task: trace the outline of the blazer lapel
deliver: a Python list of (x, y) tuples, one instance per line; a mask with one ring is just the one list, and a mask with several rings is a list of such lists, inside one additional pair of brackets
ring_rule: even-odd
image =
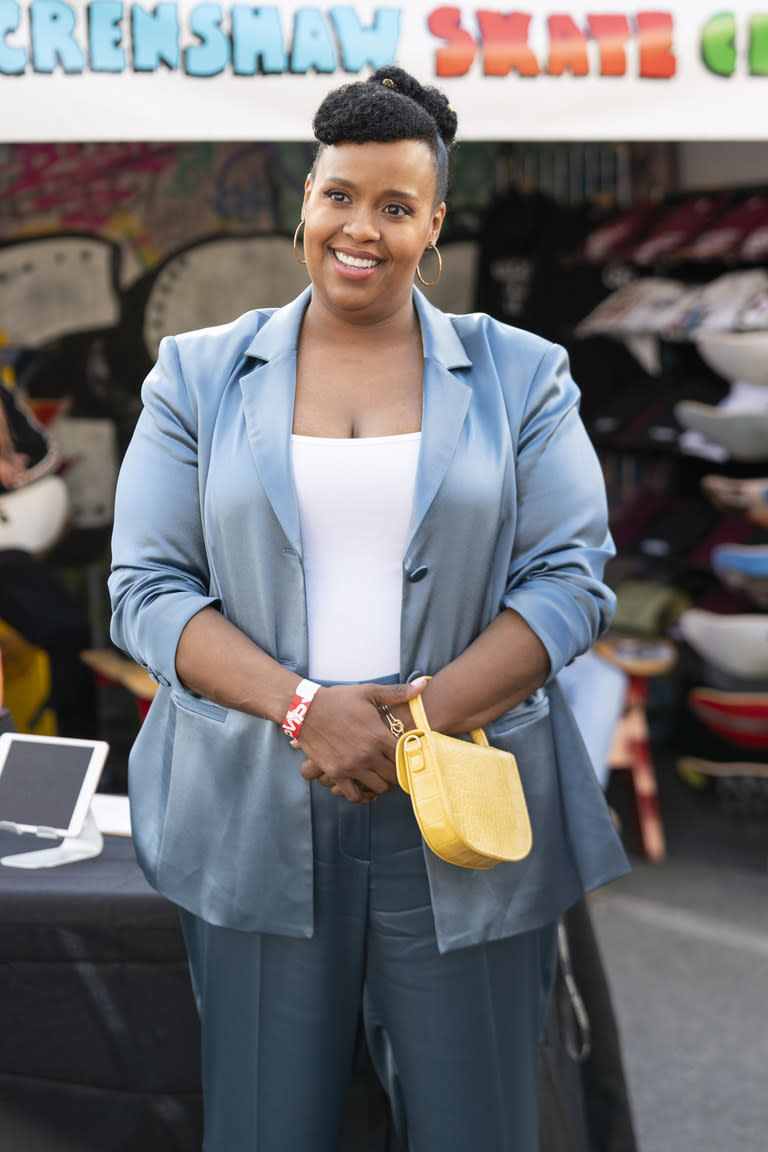
[(241, 378), (241, 388), (246, 426), (251, 449), (266, 494), (289, 542), (298, 554), (302, 555), (299, 512), (291, 464), (291, 437), (295, 391), (297, 346), (299, 329), (310, 294), (309, 287), (288, 305), (274, 312), (256, 335), (246, 351), (256, 362)]
[[(253, 339), (246, 353), (256, 361), (240, 380), (248, 439), (267, 496), (291, 546), (302, 555), (298, 502), (290, 463), (298, 333), (312, 288), (308, 288), (286, 307), (276, 310)], [(413, 291), (420, 322), (424, 355), (424, 385), (422, 432), (413, 509), (409, 528), (408, 545), (415, 535), (440, 486), (455, 450), (469, 404), (471, 389), (453, 370), (471, 367), (471, 363), (449, 317), (428, 303), (419, 290)]]
[(416, 534), (442, 482), (455, 450), (467, 412), (472, 390), (453, 370), (472, 367), (470, 359), (448, 316), (432, 306), (418, 290), (413, 290), (420, 321), (424, 354), (424, 368), (422, 432), (413, 508), (408, 533), (407, 549)]

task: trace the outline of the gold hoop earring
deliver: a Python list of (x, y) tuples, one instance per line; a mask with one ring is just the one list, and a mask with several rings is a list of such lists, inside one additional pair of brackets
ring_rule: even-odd
[(298, 250), (298, 243), (301, 230), (304, 226), (305, 222), (304, 218), (302, 217), (295, 231), (293, 241), (293, 248), (297, 261), (302, 265), (306, 265), (307, 261), (300, 256)]
[(441, 255), (437, 247), (434, 243), (430, 243), (425, 251), (432, 250), (437, 258), (438, 268), (436, 277), (431, 281), (426, 281), (423, 277), (419, 266), (417, 265), (416, 273), (419, 281), (425, 287), (431, 287), (437, 284), (442, 274), (442, 260)]

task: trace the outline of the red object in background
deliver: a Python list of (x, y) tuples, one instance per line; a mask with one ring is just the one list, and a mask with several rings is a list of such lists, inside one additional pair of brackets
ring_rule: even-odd
[(36, 398), (25, 400), (26, 404), (33, 414), (38, 423), (44, 426), (51, 424), (54, 420), (63, 415), (68, 411), (71, 405), (71, 397), (62, 398)]
[(625, 212), (607, 221), (591, 231), (584, 241), (579, 255), (582, 259), (594, 264), (599, 264), (617, 257), (632, 244), (637, 242), (657, 220), (663, 209), (659, 202), (647, 201), (634, 206)]
[(698, 687), (691, 690), (688, 696), (688, 702), (692, 712), (703, 724), (720, 736), (737, 745), (752, 748), (768, 748), (768, 692), (754, 693), (744, 693), (726, 692), (706, 687)]
[(647, 265), (675, 256), (679, 250), (688, 245), (724, 213), (732, 199), (731, 192), (717, 195), (695, 197), (670, 209), (652, 232), (635, 247), (624, 254), (624, 259), (636, 264)]
[(768, 196), (756, 194), (748, 197), (699, 235), (684, 251), (685, 258), (693, 260), (733, 260), (739, 249), (755, 229), (768, 227)]

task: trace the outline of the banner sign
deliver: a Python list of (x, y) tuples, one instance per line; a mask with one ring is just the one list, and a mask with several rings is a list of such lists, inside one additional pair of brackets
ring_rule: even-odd
[(697, 0), (681, 0), (661, 8), (623, 9), (615, 3), (566, 8), (532, 0), (519, 9), (442, 5), (423, 0), (408, 0), (400, 6), (359, 3), (325, 6), (285, 2), (261, 5), (190, 0), (144, 0), (0, 0), (0, 139), (6, 141), (107, 140), (310, 140), (312, 112), (329, 88), (367, 76), (376, 67), (396, 62), (446, 92), (458, 112), (460, 138), (495, 140), (603, 140), (764, 139), (768, 133), (764, 111), (768, 94), (768, 13), (743, 2), (710, 11)]

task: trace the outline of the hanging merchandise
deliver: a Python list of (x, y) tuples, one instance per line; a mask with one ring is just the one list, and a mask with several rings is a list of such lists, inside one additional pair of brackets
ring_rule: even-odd
[(686, 200), (681, 204), (670, 209), (648, 236), (637, 245), (624, 253), (624, 260), (643, 266), (655, 265), (660, 260), (669, 259), (680, 249), (691, 242), (722, 215), (730, 200), (730, 193), (715, 195), (701, 196)]
[(730, 260), (758, 229), (768, 228), (768, 196), (760, 194), (749, 196), (706, 229), (685, 248), (677, 254), (679, 258), (683, 258), (694, 261), (707, 261)]

